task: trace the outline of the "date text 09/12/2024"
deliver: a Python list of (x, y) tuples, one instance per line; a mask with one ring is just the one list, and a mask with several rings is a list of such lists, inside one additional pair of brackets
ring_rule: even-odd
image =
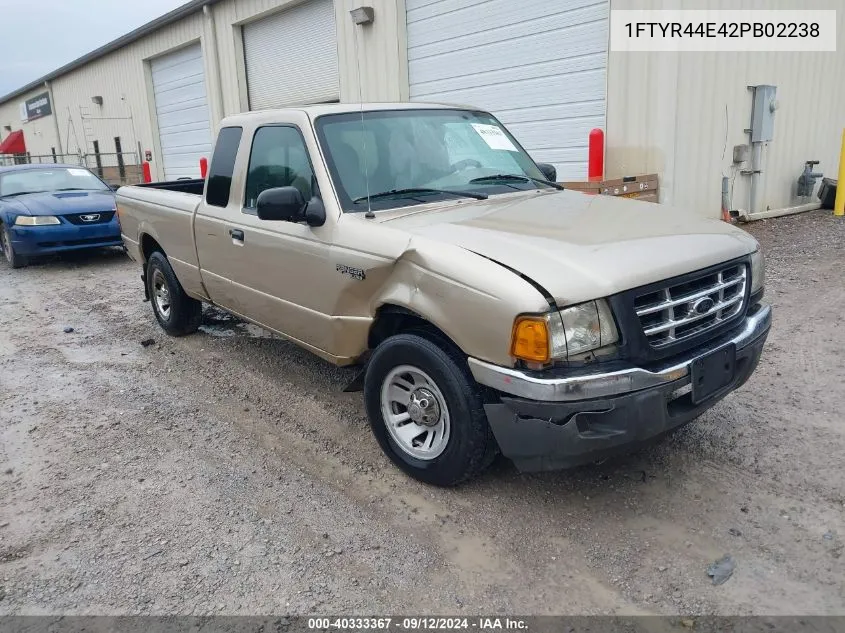
[(528, 631), (528, 626), (525, 620), (518, 618), (483, 617), (347, 617), (308, 618), (307, 625), (309, 630), (322, 630), (326, 631), (347, 630), (353, 631), (370, 630), (395, 630), (414, 631), (437, 630), (460, 630), (493, 631), (511, 630)]

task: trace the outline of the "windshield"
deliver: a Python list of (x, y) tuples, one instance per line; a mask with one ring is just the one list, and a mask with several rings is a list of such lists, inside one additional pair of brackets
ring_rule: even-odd
[(24, 169), (17, 171), (0, 174), (0, 197), (12, 195), (19, 195), (28, 193), (51, 192), (63, 190), (90, 190), (105, 191), (109, 190), (106, 184), (88, 170), (83, 168), (56, 167), (52, 168)]
[(489, 113), (461, 110), (420, 109), (412, 110), (371, 111), (362, 113), (348, 113), (322, 116), (316, 119), (316, 131), (343, 208), (347, 211), (366, 211), (369, 203), (373, 211), (448, 199), (460, 199), (449, 191), (490, 195), (548, 186), (535, 181), (545, 178), (533, 161), (501, 124)]

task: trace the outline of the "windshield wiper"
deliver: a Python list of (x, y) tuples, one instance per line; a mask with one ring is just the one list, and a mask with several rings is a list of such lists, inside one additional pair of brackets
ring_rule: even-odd
[(81, 187), (66, 187), (62, 188), (59, 188), (54, 191), (82, 191), (91, 190), (95, 190), (97, 189), (93, 189)]
[(515, 181), (540, 183), (561, 190), (566, 188), (557, 183), (525, 175), (507, 174), (497, 174), (473, 179), (468, 182), (472, 183), (481, 183), (489, 181), (511, 182)]
[(373, 200), (395, 196), (409, 194), (445, 194), (482, 200), (487, 199), (489, 195), (482, 193), (467, 191), (460, 191), (430, 188), (406, 188), (391, 190), (360, 197), (351, 201), (356, 204), (369, 200)]

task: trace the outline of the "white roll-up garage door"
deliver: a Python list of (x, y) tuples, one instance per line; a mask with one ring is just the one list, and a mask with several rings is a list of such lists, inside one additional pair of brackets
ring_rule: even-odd
[(298, 104), (336, 101), (339, 97), (338, 57), (333, 0), (311, 0), (305, 3), (244, 26), (243, 35), (245, 63), (250, 109), (255, 110)]
[(200, 177), (199, 159), (203, 157), (210, 158), (212, 143), (209, 108), (207, 101), (201, 45), (196, 44), (151, 60), (151, 69), (157, 119), (165, 178)]
[(608, 1), (599, 0), (406, 0), (410, 92), (411, 100), (472, 105), (491, 112), (505, 124), (536, 161), (552, 163), (556, 166), (559, 180), (584, 179), (587, 175), (587, 146), (589, 130), (605, 125), (605, 90), (609, 12)]

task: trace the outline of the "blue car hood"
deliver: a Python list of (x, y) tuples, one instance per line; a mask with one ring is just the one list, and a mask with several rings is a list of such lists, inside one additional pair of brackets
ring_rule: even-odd
[(35, 193), (16, 196), (14, 199), (23, 210), (30, 215), (36, 216), (73, 214), (91, 212), (109, 212), (115, 209), (114, 193), (110, 191), (62, 191), (58, 192)]

